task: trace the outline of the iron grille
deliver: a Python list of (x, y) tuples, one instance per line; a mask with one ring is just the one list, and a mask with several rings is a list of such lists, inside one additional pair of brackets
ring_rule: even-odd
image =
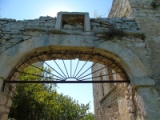
[[(3, 90), (4, 90), (6, 83), (56, 83), (105, 83), (120, 83), (129, 82), (129, 78), (126, 73), (126, 72), (120, 64), (111, 58), (107, 57), (106, 56), (99, 53), (87, 52), (71, 51), (73, 52), (67, 51), (63, 52), (44, 52), (40, 54), (31, 56), (22, 61), (20, 64), (15, 67), (13, 71), (8, 78), (4, 81)], [(40, 70), (44, 73), (46, 73), (52, 76), (52, 79), (42, 74), (37, 74), (26, 72), (24, 72), (22, 68), (26, 68), (23, 66), (30, 66), (36, 69)], [(36, 80), (28, 80), (22, 81), (16, 77), (17, 73), (20, 74), (24, 74), (33, 76), (37, 76), (41, 79), (34, 81)], [(46, 70), (33, 64), (33, 61), (38, 61), (43, 62), (45, 66), (46, 66), (52, 70), (52, 72), (49, 72)], [(101, 74), (97, 74), (99, 73), (103, 70), (107, 70), (108, 68), (112, 71)], [(116, 76), (114, 75), (118, 75), (120, 79), (114, 78), (113, 77), (109, 79), (110, 76)], [(51, 60), (54, 65), (49, 64), (46, 60), (46, 59)], [(107, 79), (100, 80), (101, 77), (105, 78)], [(89, 65), (87, 64), (91, 62), (93, 63), (88, 66)], [(102, 66), (99, 69), (97, 66)], [(58, 61), (62, 61), (59, 64)], [(96, 67), (97, 67), (96, 69), (92, 69)], [(67, 61), (68, 63), (65, 62)], [(75, 62), (74, 64), (72, 63)]]

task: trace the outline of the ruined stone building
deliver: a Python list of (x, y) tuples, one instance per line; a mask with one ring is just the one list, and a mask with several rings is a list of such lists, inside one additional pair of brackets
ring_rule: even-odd
[[(139, 58), (147, 68), (148, 73), (143, 80), (138, 78), (137, 83), (132, 83), (132, 79), (130, 84), (126, 83), (108, 83), (94, 84), (94, 99), (96, 120), (159, 120), (160, 118), (159, 114), (160, 108), (160, 96), (159, 92), (160, 84), (159, 77), (160, 73), (159, 69), (160, 55), (160, 46), (159, 42), (160, 38), (160, 1), (148, 0), (144, 0), (140, 1), (136, 0), (113, 0), (113, 4), (108, 17), (113, 18), (118, 22), (119, 18), (123, 19), (127, 17), (127, 20), (134, 20), (137, 24), (137, 30), (143, 32), (144, 36), (140, 39), (129, 37), (120, 39), (120, 41), (117, 41), (117, 38), (115, 38), (115, 42), (119, 42), (121, 46), (124, 46), (132, 50)], [(100, 75), (92, 80), (104, 80), (108, 81), (115, 80), (125, 80), (121, 73), (115, 66), (111, 65), (111, 66), (93, 74), (93, 77)], [(104, 67), (105, 66), (100, 64), (96, 65), (92, 68), (92, 71), (95, 71)], [(130, 31), (132, 28), (132, 32), (138, 32), (131, 26)], [(131, 58), (130, 53), (125, 57)], [(134, 61), (135, 66), (138, 63)], [(139, 71), (136, 71), (136, 74), (139, 74)], [(128, 26), (126, 23), (123, 27)], [(102, 75), (108, 74), (108, 76), (104, 76)], [(151, 84), (151, 79), (154, 81)], [(136, 67), (140, 67), (139, 65)], [(105, 65), (108, 66), (108, 64)], [(117, 73), (114, 72), (117, 71)]]
[[(7, 120), (8, 115), (12, 103), (13, 93), (16, 88), (15, 80), (17, 80), (20, 73), (24, 68), (33, 63), (54, 59), (73, 59), (77, 58), (81, 60), (92, 61), (94, 65), (92, 67), (93, 82), (101, 81), (101, 83), (93, 84), (93, 88), (95, 108), (95, 114), (96, 120), (160, 120), (160, 0), (113, 0), (113, 4), (108, 18), (90, 18), (88, 13), (78, 12), (59, 12), (56, 18), (49, 17), (49, 16), (31, 20), (22, 20), (22, 21), (11, 19), (0, 19), (0, 120)], [(81, 77), (81, 80), (86, 80)], [(119, 81), (126, 81), (120, 83)], [(104, 82), (111, 81), (108, 83)]]

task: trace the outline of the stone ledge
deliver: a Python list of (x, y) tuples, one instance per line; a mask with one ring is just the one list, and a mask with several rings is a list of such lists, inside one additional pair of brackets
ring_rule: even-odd
[(62, 30), (54, 28), (47, 28), (47, 29), (44, 27), (28, 27), (24, 30), (28, 31), (32, 31), (33, 33), (33, 31), (42, 32), (46, 32), (56, 34), (64, 34), (79, 35), (92, 36), (96, 33), (92, 32), (87, 32), (76, 30), (63, 30), (62, 28)]
[(131, 86), (135, 88), (135, 87), (139, 87), (150, 86), (154, 86), (155, 85), (155, 81), (153, 79), (149, 78), (136, 78), (133, 80), (131, 80)]

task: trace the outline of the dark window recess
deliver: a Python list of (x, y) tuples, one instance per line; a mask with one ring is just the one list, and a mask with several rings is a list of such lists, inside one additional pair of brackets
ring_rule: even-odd
[(65, 29), (83, 29), (84, 31), (84, 15), (71, 15), (66, 14), (62, 15), (62, 28)]

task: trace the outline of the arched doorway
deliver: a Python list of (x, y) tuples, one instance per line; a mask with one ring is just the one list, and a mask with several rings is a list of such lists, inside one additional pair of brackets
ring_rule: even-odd
[[(123, 66), (119, 62), (114, 59), (115, 55), (110, 53), (110, 52), (99, 50), (101, 49), (89, 48), (70, 47), (66, 47), (60, 50), (59, 46), (56, 51), (56, 49), (55, 48), (53, 52), (49, 51), (44, 51), (39, 53), (35, 51), (31, 54), (23, 59), (20, 59), (22, 60), (16, 63), (18, 63), (12, 70), (12, 71), (6, 80), (10, 81), (11, 82), (21, 82), (19, 81), (15, 81), (19, 73), (22, 73), (24, 68), (27, 66), (32, 65), (32, 63), (34, 63), (38, 61), (44, 62), (45, 60), (49, 60), (62, 59), (60, 60), (68, 59), (73, 60), (71, 59), (80, 58), (78, 59), (88, 62), (86, 61), (90, 61), (94, 62), (90, 68), (92, 68), (97, 65), (100, 64), (104, 65), (105, 66), (101, 68), (90, 73), (89, 74), (99, 73), (104, 69), (110, 68), (113, 72), (108, 74), (108, 73), (103, 74), (94, 76), (94, 78), (98, 78), (101, 76), (109, 77), (114, 74), (117, 74), (122, 77), (120, 78), (125, 78), (121, 81), (123, 82), (123, 80), (129, 80), (129, 76), (128, 76), (126, 71)], [(87, 70), (87, 69), (81, 73), (79, 73), (79, 75), (82, 79), (79, 79), (79, 83), (80, 82), (83, 80), (85, 81), (85, 75), (83, 76), (80, 75)], [(4, 91), (8, 91), (9, 90), (11, 93), (10, 89), (12, 85), (10, 84), (8, 84)], [(106, 80), (102, 82), (113, 82), (115, 81)], [(65, 80), (66, 80), (72, 77), (66, 77)], [(73, 77), (77, 79), (79, 77)], [(61, 82), (65, 82), (63, 80), (63, 78)], [(8, 88), (10, 88), (7, 90), (6, 88)], [(116, 81), (114, 82), (118, 82), (119, 81)], [(93, 82), (91, 81), (90, 81), (88, 82)], [(33, 66), (35, 67), (34, 64)], [(82, 65), (81, 68), (83, 67)], [(74, 49), (74, 53), (73, 51)], [(74, 75), (74, 72), (73, 73)]]
[[(93, 52), (94, 48), (89, 51), (84, 51), (78, 50), (72, 51), (68, 50), (62, 51), (53, 51), (55, 52), (48, 51), (50, 52), (45, 51), (39, 54), (35, 54), (26, 58), (22, 61), (13, 69), (11, 73), (5, 81), (7, 83), (20, 83), (23, 81), (18, 81), (16, 77), (19, 73), (28, 74), (32, 75), (32, 74), (28, 73), (24, 73), (23, 70), (25, 67), (30, 66), (41, 70), (45, 72), (48, 72), (44, 70), (43, 70), (32, 63), (38, 62), (42, 62), (48, 67), (55, 72), (53, 73), (49, 73), (55, 77), (53, 81), (48, 81), (49, 84), (49, 82), (58, 83), (87, 83), (114, 82), (120, 83), (121, 82), (129, 82), (129, 78), (126, 71), (125, 70), (121, 64), (116, 61), (112, 58), (106, 56), (98, 52), (94, 51)], [(92, 82), (92, 79), (97, 78), (99, 78), (99, 76), (109, 77), (115, 75), (119, 75), (119, 78), (112, 78), (111, 80), (107, 79), (102, 81), (98, 80), (93, 80)], [(102, 75), (97, 75), (94, 73), (98, 73), (104, 69), (110, 69), (110, 72), (101, 74)], [(93, 64), (87, 68), (84, 69), (85, 65), (90, 61), (94, 63)], [(101, 64), (104, 66), (98, 69), (94, 70), (93, 69), (96, 65)], [(60, 65), (55, 61), (57, 60), (61, 60), (64, 68), (63, 70)], [(54, 66), (49, 65), (46, 61), (47, 60), (51, 60), (54, 62)], [(72, 61), (76, 59), (78, 59), (76, 65), (72, 66)], [(65, 64), (64, 60), (69, 60), (69, 64)], [(29, 84), (29, 82), (33, 83), (36, 83), (36, 81), (28, 81)], [(55, 66), (58, 67), (59, 71), (55, 69)], [(84, 61), (84, 63), (82, 64), (78, 64), (82, 61)], [(90, 70), (88, 69), (92, 69), (92, 72), (86, 72)], [(45, 76), (38, 75), (40, 77), (44, 78)], [(46, 82), (47, 84), (47, 81), (44, 80), (40, 82)], [(70, 81), (71, 79), (75, 79), (75, 81)], [(91, 75), (95, 74), (94, 77)], [(34, 76), (38, 76), (34, 74), (33, 75)]]
[[(129, 82), (129, 78), (127, 75), (127, 73), (121, 64), (120, 64), (112, 58), (110, 57), (105, 56), (105, 55), (98, 52), (93, 49), (91, 49), (88, 51), (78, 50), (70, 51), (70, 49), (65, 49), (65, 51), (57, 51), (55, 50), (51, 52), (52, 51), (46, 51), (42, 52), (39, 54), (34, 54), (28, 57), (28, 56), (24, 59), (16, 66), (15, 67), (5, 82), (6, 86), (9, 86), (11, 91), (15, 88), (14, 87), (13, 83), (102, 83), (100, 84), (105, 83), (112, 85), (109, 83), (127, 83)], [(32, 73), (27, 73), (22, 70), (29, 66), (30, 66), (37, 69), (47, 73), (48, 71), (43, 70), (42, 68), (35, 65), (32, 63), (38, 62), (42, 62), (50, 68), (50, 69), (55, 72), (49, 74), (53, 76), (54, 79), (48, 79), (48, 76), (41, 75)], [(24, 74), (34, 76), (38, 76), (40, 79), (37, 81), (30, 80), (26, 81), (21, 81), (18, 77), (19, 74)], [(53, 63), (56, 63), (52, 66), (51, 67), (46, 61), (46, 60), (52, 60)], [(64, 69), (61, 68), (61, 65), (56, 62), (57, 59), (61, 60), (63, 65)], [(90, 61), (94, 62), (93, 63), (92, 65), (85, 68), (85, 65)], [(104, 72), (100, 76), (99, 72), (106, 70), (110, 68), (110, 72)], [(78, 59), (75, 66), (74, 67), (72, 63), (76, 57)], [(104, 65), (101, 67), (95, 70), (93, 68), (100, 65)], [(65, 64), (65, 60), (69, 60), (69, 64)], [(103, 80), (99, 79), (100, 77), (107, 78), (102, 81)], [(90, 72), (86, 72), (90, 69), (92, 69), (92, 71)], [(56, 65), (59, 70), (59, 71), (55, 69)], [(81, 61), (85, 62), (81, 65), (80, 63)], [(112, 78), (109, 77), (113, 76), (112, 77)], [(4, 88), (5, 90), (5, 85)]]

